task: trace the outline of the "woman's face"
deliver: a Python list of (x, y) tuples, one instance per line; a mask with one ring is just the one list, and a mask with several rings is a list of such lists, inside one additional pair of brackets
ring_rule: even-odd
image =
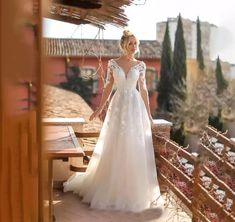
[(126, 46), (126, 50), (128, 54), (135, 54), (137, 50), (138, 46), (138, 44), (136, 38), (133, 36), (132, 35), (129, 39), (129, 40)]

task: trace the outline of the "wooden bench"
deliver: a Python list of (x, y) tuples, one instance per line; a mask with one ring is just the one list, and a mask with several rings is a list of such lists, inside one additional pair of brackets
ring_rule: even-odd
[(75, 134), (79, 143), (83, 150), (85, 154), (85, 155), (83, 158), (83, 165), (78, 167), (73, 165), (72, 163), (70, 166), (70, 170), (76, 172), (85, 172), (87, 168), (90, 158), (90, 157), (93, 153), (94, 148), (97, 142), (97, 138), (99, 137), (100, 132), (75, 132)]
[(92, 155), (94, 147), (95, 147), (97, 141), (97, 137), (98, 139), (100, 133), (98, 132), (75, 132), (76, 138), (77, 136), (78, 141), (83, 149), (83, 152), (84, 150), (86, 156), (88, 156)]

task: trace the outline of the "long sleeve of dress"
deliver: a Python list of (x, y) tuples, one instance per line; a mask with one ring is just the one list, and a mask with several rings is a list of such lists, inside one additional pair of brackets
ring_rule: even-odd
[(108, 84), (112, 81), (113, 81), (113, 68), (112, 61), (110, 60), (108, 61), (107, 70), (106, 77), (105, 81), (104, 88), (106, 88)]

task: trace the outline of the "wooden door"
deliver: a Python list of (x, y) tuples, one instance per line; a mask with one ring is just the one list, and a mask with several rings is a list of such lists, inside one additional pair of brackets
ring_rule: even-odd
[(42, 187), (43, 174), (42, 167), (41, 130), (40, 122), (41, 116), (41, 98), (42, 72), (41, 33), (42, 19), (39, 1), (33, 0), (14, 0), (10, 1), (1, 1), (1, 43), (0, 86), (0, 190), (0, 222), (44, 222), (43, 206), (44, 194)]

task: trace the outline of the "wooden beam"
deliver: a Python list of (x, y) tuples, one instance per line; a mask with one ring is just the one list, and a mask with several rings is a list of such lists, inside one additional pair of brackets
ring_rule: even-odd
[(168, 160), (162, 156), (160, 156), (160, 164), (163, 166), (167, 166), (170, 171), (171, 172), (176, 173), (180, 178), (186, 182), (191, 186), (193, 186), (193, 183), (191, 178), (176, 167)]
[(230, 198), (235, 200), (235, 193), (226, 183), (222, 181), (212, 172), (211, 171), (208, 167), (204, 166), (203, 165), (202, 169), (210, 178), (211, 176), (212, 182), (213, 182), (217, 184), (222, 189), (226, 192), (226, 196)]
[(162, 178), (162, 180), (176, 195), (183, 203), (186, 206), (191, 210), (192, 210), (191, 200), (188, 199), (180, 190), (180, 189), (175, 186), (172, 182), (167, 179), (167, 177), (160, 173), (158, 174), (160, 178), (161, 180)]
[(70, 6), (84, 9), (98, 9), (102, 7), (101, 1), (99, 0), (54, 0), (51, 2), (55, 3), (62, 4), (66, 6)]

